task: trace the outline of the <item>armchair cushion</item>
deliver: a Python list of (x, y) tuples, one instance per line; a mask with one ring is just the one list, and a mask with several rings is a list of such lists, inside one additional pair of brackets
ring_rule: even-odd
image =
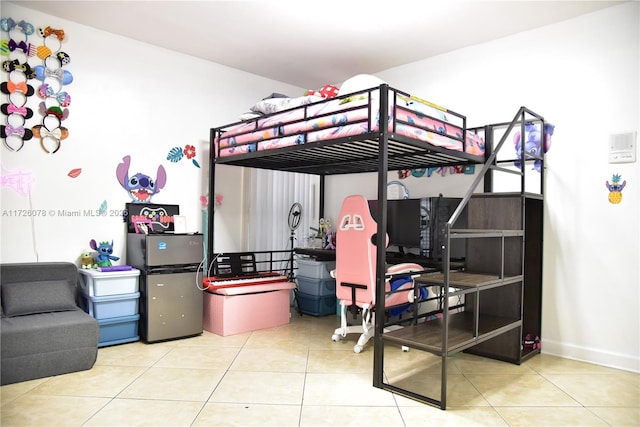
[(73, 291), (73, 287), (68, 280), (47, 280), (41, 281), (2, 283), (2, 304), (4, 317), (10, 317), (42, 313), (73, 310), (78, 309)]

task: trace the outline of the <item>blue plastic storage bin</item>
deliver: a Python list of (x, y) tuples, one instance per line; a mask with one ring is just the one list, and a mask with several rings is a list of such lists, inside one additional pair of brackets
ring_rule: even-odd
[(98, 347), (120, 344), (139, 340), (138, 329), (139, 314), (134, 315), (101, 320), (98, 321), (99, 327), (99, 340)]
[(298, 287), (298, 291), (308, 295), (318, 296), (322, 296), (331, 295), (335, 296), (336, 284), (335, 279), (315, 279), (303, 277), (298, 276), (296, 279)]
[(298, 301), (300, 305), (300, 311), (305, 314), (316, 316), (324, 316), (336, 313), (336, 299), (335, 295), (327, 295), (323, 296), (311, 295), (299, 292), (297, 294)]
[(89, 314), (97, 320), (127, 316), (138, 314), (138, 301), (141, 293), (137, 292), (135, 293), (100, 297), (94, 296), (80, 295), (80, 306)]

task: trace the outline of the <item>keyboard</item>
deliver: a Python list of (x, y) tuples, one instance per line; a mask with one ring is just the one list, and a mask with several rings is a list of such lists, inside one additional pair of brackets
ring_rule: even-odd
[(244, 276), (222, 277), (203, 277), (203, 286), (205, 290), (212, 291), (225, 288), (248, 286), (273, 283), (284, 282), (288, 281), (289, 278), (278, 273), (272, 272), (267, 272)]

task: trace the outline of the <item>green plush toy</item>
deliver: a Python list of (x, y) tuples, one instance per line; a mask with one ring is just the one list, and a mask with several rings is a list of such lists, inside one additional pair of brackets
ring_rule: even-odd
[(80, 261), (80, 265), (82, 269), (92, 269), (97, 268), (97, 264), (91, 251), (86, 251), (81, 254)]

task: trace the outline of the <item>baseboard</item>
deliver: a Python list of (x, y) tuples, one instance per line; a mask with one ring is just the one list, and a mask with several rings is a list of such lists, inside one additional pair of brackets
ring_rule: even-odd
[(543, 339), (541, 352), (547, 354), (590, 363), (637, 373), (640, 373), (640, 357), (585, 347), (578, 346), (551, 340)]

